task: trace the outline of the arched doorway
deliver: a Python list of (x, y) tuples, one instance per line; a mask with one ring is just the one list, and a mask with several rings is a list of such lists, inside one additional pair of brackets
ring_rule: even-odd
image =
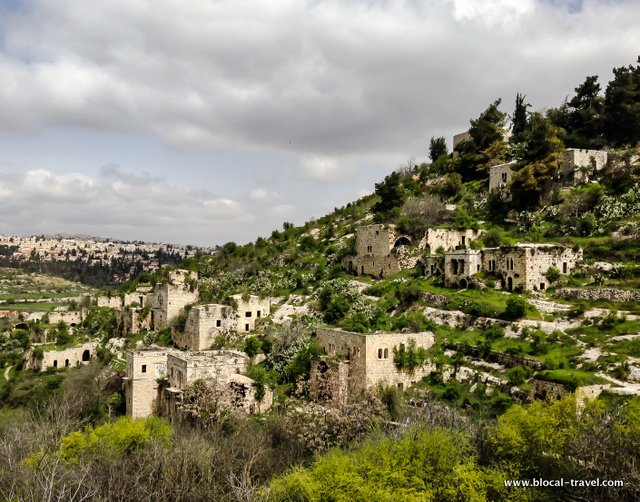
[(507, 288), (509, 292), (513, 291), (513, 281), (512, 277), (509, 277), (507, 280)]
[(468, 287), (468, 283), (466, 279), (461, 279), (459, 283), (460, 290), (461, 289), (467, 289)]
[(87, 348), (82, 354), (82, 361), (85, 362), (89, 362), (91, 357), (90, 352)]
[(394, 244), (394, 249), (395, 247), (404, 246), (411, 246), (412, 244), (411, 240), (406, 236), (401, 236), (396, 239), (396, 240)]

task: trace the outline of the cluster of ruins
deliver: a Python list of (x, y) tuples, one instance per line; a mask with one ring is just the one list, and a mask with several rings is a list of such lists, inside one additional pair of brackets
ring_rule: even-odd
[[(547, 276), (552, 268), (565, 275), (569, 274), (582, 259), (582, 250), (551, 244), (526, 243), (478, 250), (467, 247), (482, 234), (482, 230), (428, 229), (424, 238), (414, 247), (408, 237), (395, 235), (392, 229), (381, 225), (360, 226), (356, 231), (356, 255), (346, 257), (342, 263), (346, 270), (357, 275), (370, 275), (381, 278), (389, 276), (401, 270), (420, 266), (425, 276), (443, 275), (445, 287), (467, 288), (476, 284), (476, 274), (481, 272), (494, 279), (496, 287), (510, 291), (530, 291), (547, 289), (551, 283)], [(412, 259), (402, 259), (398, 256), (412, 256)], [(399, 248), (405, 249), (399, 254)]]

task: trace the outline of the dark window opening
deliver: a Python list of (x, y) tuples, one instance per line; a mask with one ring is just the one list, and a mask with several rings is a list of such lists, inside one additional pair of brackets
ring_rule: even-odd
[(147, 371), (147, 365), (142, 365), (141, 370), (142, 373), (146, 373)]
[(217, 320), (216, 321), (216, 327), (220, 327), (221, 325), (221, 320), (219, 319)]
[(250, 311), (246, 311), (245, 313), (245, 317), (248, 318), (252, 317), (252, 312)]

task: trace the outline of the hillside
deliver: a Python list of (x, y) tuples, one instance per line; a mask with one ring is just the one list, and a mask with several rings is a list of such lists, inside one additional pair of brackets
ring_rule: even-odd
[[(544, 114), (528, 112), (524, 96), (518, 94), (510, 123), (496, 100), (455, 139), (452, 153), (443, 138), (430, 138), (430, 164), (407, 163), (376, 184), (373, 193), (299, 227), (285, 221), (281, 229), (244, 246), (228, 242), (214, 254), (188, 256), (177, 269), (167, 267), (132, 278), (115, 291), (88, 298), (78, 324), (71, 329), (62, 321), (36, 336), (37, 323), (4, 322), (4, 368), (2, 429), (6, 454), (0, 488), (7, 499), (41, 492), (30, 476), (42, 476), (62, 499), (73, 486), (88, 497), (151, 497), (172, 500), (569, 500), (637, 500), (639, 494), (640, 316), (640, 131), (640, 67), (617, 68), (603, 95), (591, 76), (565, 104)], [(611, 480), (611, 485), (518, 489), (508, 486), (509, 480)], [(90, 357), (69, 365), (69, 353), (92, 342)], [(20, 420), (36, 410), (47, 410), (23, 428)], [(622, 99), (618, 90), (635, 85), (636, 95)], [(25, 436), (20, 446), (5, 438)]]

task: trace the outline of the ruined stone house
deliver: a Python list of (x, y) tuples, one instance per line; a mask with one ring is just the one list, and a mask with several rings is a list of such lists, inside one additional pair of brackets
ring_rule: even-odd
[[(327, 400), (345, 401), (347, 393), (372, 388), (379, 384), (390, 385), (402, 388), (412, 385), (431, 372), (432, 368), (428, 362), (412, 371), (399, 370), (394, 362), (394, 349), (398, 350), (401, 345), (409, 347), (412, 340), (416, 342), (416, 347), (429, 348), (434, 344), (434, 336), (431, 332), (411, 333), (385, 333), (363, 334), (334, 329), (321, 328), (316, 331), (317, 341), (330, 359), (321, 359), (313, 364), (313, 374), (315, 378), (310, 381), (311, 395), (324, 395)], [(333, 395), (329, 395), (328, 389), (333, 389)]]
[(197, 278), (197, 273), (179, 269), (170, 272), (168, 282), (156, 284), (151, 307), (151, 319), (150, 323), (151, 329), (157, 330), (169, 325), (187, 305), (196, 303), (198, 299)]
[(186, 320), (183, 333), (175, 329), (172, 335), (175, 346), (184, 350), (188, 349), (200, 351), (210, 349), (218, 336), (226, 336), (236, 331), (237, 322), (236, 313), (231, 306), (218, 304), (208, 304), (204, 305), (197, 305), (190, 308), (187, 313)]
[(483, 230), (466, 229), (462, 230), (442, 228), (429, 228), (426, 232), (424, 242), (425, 249), (428, 253), (433, 254), (439, 250), (446, 251), (465, 248), (482, 235)]
[(407, 247), (412, 245), (411, 239), (407, 236), (402, 235), (398, 236), (391, 229), (380, 224), (371, 225), (358, 227), (356, 231), (356, 254), (343, 259), (342, 265), (345, 270), (356, 275), (369, 275), (381, 278), (387, 277), (402, 269), (414, 267), (418, 260), (418, 256), (412, 256), (406, 252)]
[(179, 420), (182, 395), (187, 387), (197, 381), (202, 381), (220, 390), (221, 405), (240, 412), (262, 412), (270, 407), (272, 396), (268, 390), (261, 400), (257, 400), (256, 387), (253, 380), (239, 373), (246, 371), (249, 359), (243, 352), (229, 350), (188, 352), (171, 349), (146, 349), (127, 352), (127, 374), (124, 385), (125, 389), (127, 415), (137, 418), (142, 418), (157, 413)]
[(563, 275), (569, 274), (582, 259), (583, 254), (581, 249), (574, 249), (552, 244), (529, 243), (495, 248), (488, 248), (482, 251), (482, 269), (494, 275), (498, 280), (497, 286), (510, 291), (524, 291), (545, 290), (550, 286), (550, 282), (546, 277), (547, 272), (553, 268), (559, 271)]
[(502, 191), (509, 191), (510, 182), (516, 167), (516, 161), (510, 161), (510, 162), (497, 165), (490, 167), (489, 172), (489, 191), (495, 190)]
[(232, 297), (236, 304), (236, 325), (235, 330), (239, 333), (254, 331), (256, 327), (256, 322), (260, 319), (270, 316), (271, 301), (269, 297), (262, 298), (255, 295), (245, 295), (237, 294)]
[(546, 277), (547, 272), (553, 268), (558, 270), (563, 275), (569, 274), (582, 259), (582, 250), (577, 250), (558, 245), (550, 244), (527, 243), (495, 248), (487, 248), (481, 251), (471, 250), (458, 250), (445, 253), (445, 287), (464, 288), (469, 287), (473, 276), (479, 272), (485, 272), (497, 278), (496, 287), (510, 291), (530, 291), (547, 289), (550, 285), (550, 281)]
[(76, 347), (63, 349), (43, 350), (41, 358), (37, 356), (37, 345), (25, 353), (25, 360), (27, 368), (33, 369), (37, 371), (41, 371), (50, 368), (56, 369), (74, 367), (88, 364), (95, 359), (98, 342), (88, 342)]

